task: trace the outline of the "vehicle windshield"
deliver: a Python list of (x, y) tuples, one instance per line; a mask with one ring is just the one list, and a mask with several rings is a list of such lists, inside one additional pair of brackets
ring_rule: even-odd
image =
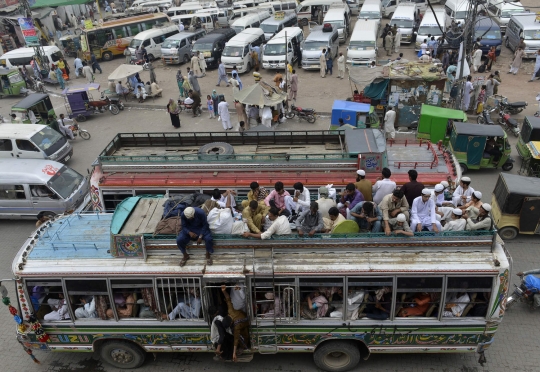
[(213, 43), (196, 43), (193, 47), (193, 51), (211, 51), (213, 48)]
[(51, 54), (51, 59), (54, 63), (55, 62), (59, 61), (60, 58), (63, 58), (63, 55), (61, 51), (57, 51), (57, 52)]
[(285, 52), (286, 46), (285, 48), (285, 43), (281, 44), (267, 44), (265, 49), (264, 50), (264, 54), (267, 55), (285, 55), (286, 50)]
[(412, 28), (413, 26), (413, 22), (412, 20), (402, 19), (392, 19), (391, 22), (392, 25), (396, 24), (398, 28)]
[(323, 41), (306, 41), (304, 44), (303, 50), (309, 51), (322, 50), (326, 48), (328, 48), (327, 43)]
[(323, 22), (326, 24), (327, 23), (331, 24), (333, 29), (337, 29), (342, 28), (344, 27), (343, 22), (344, 21), (327, 21)]
[(56, 131), (48, 127), (44, 127), (44, 128), (35, 134), (31, 137), (31, 141), (47, 154), (48, 156), (55, 152), (58, 146), (54, 146), (58, 141), (62, 141), (64, 137)]
[(162, 48), (165, 49), (177, 48), (180, 42), (180, 40), (173, 40), (169, 41), (166, 41), (162, 44)]
[(374, 49), (376, 45), (376, 41), (351, 41), (348, 47), (352, 50), (364, 50)]
[(488, 30), (490, 31), (482, 30), (476, 30), (475, 33), (475, 38), (480, 37), (481, 39), (496, 40), (501, 39), (501, 35), (500, 30)]
[(236, 33), (237, 34), (241, 32), (245, 29), (243, 26), (233, 26), (235, 27), (231, 27)]
[(457, 11), (454, 18), (457, 19), (467, 19), (468, 17), (468, 12), (466, 11)]
[(277, 31), (278, 25), (276, 24), (261, 24), (260, 27), (263, 31), (265, 33), (273, 33)]
[(516, 9), (511, 9), (503, 10), (501, 14), (501, 18), (510, 18), (512, 15), (513, 14), (521, 13), (525, 11), (525, 9), (523, 8), (514, 8)]
[(380, 12), (361, 11), (358, 18), (361, 19), (366, 19), (364, 18), (373, 19), (380, 19), (381, 17), (381, 16)]
[(79, 187), (83, 181), (84, 177), (75, 171), (64, 166), (47, 182), (48, 186), (64, 199), (69, 198)]
[(431, 34), (433, 36), (438, 36), (442, 35), (442, 33), (438, 26), (420, 26), (418, 32), (419, 35), (427, 35)]
[(540, 30), (525, 30), (523, 34), (525, 40), (540, 40)]
[(231, 56), (235, 57), (242, 56), (244, 48), (243, 47), (235, 46), (226, 46), (223, 51), (222, 55), (225, 56)]
[(141, 45), (143, 41), (139, 39), (132, 39), (129, 45), (130, 48), (135, 48)]

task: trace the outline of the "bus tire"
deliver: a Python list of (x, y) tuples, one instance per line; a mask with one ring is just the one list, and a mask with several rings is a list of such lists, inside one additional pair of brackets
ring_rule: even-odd
[(309, 22), (307, 18), (304, 18), (299, 21), (299, 25), (300, 27), (304, 27), (308, 25)]
[(500, 229), (498, 231), (499, 236), (504, 240), (512, 240), (516, 238), (518, 234), (518, 230), (514, 227), (508, 226)]
[(146, 355), (144, 351), (138, 346), (130, 342), (120, 340), (106, 341), (100, 348), (100, 356), (103, 361), (117, 368), (126, 369), (134, 369), (139, 367), (144, 363)]
[(188, 55), (186, 53), (183, 58), (183, 64), (185, 64), (190, 62), (190, 59)]
[(218, 154), (220, 159), (227, 159), (235, 156), (227, 156), (230, 155), (234, 155), (234, 147), (226, 142), (213, 142), (207, 144), (200, 147), (198, 151), (199, 159), (204, 160), (215, 160)]
[(325, 371), (334, 372), (348, 371), (353, 368), (359, 363), (361, 355), (360, 350), (352, 342), (336, 340), (334, 341), (328, 341), (316, 349), (314, 355), (314, 361), (317, 367)]
[(110, 52), (104, 52), (102, 55), (103, 62), (104, 61), (111, 61), (113, 58), (113, 54)]
[(463, 174), (465, 174), (468, 170), (468, 169), (467, 165), (463, 163), (459, 163), (459, 165), (461, 168), (462, 175)]

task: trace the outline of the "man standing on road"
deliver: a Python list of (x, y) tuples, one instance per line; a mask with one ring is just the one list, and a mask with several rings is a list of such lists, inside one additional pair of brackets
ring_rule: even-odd
[(197, 52), (197, 54), (192, 56), (191, 63), (191, 69), (195, 74), (195, 75), (199, 76), (201, 73), (199, 62), (199, 52)]
[(216, 86), (220, 86), (221, 81), (223, 80), (227, 83), (226, 87), (229, 87), (229, 82), (227, 78), (227, 75), (225, 67), (222, 61), (220, 59), (218, 62), (218, 81)]
[(463, 111), (467, 111), (469, 110), (470, 102), (470, 94), (474, 91), (474, 87), (471, 81), (472, 80), (472, 76), (468, 75), (467, 80), (464, 90), (463, 95), (462, 109)]
[(337, 59), (338, 69), (338, 74), (337, 78), (339, 78), (343, 79), (345, 74), (345, 57), (344, 57), (342, 52), (339, 53), (339, 58)]
[(192, 107), (193, 117), (199, 116), (197, 115), (198, 111), (201, 105), (201, 96), (196, 91), (190, 90), (189, 92), (189, 96), (193, 101)]
[(393, 40), (394, 40), (392, 32), (390, 31), (385, 37), (385, 49), (388, 57), (392, 55), (393, 44)]
[(320, 73), (322, 78), (324, 78), (326, 73), (326, 49), (323, 49), (320, 58)]
[(296, 73), (295, 69), (293, 69), (291, 78), (290, 83), (289, 100), (294, 100), (295, 102), (297, 97), (298, 83), (298, 76)]
[(473, 61), (473, 68), (474, 72), (478, 72), (478, 70), (481, 64), (482, 51), (480, 48), (476, 48), (473, 53), (472, 57)]
[(187, 68), (188, 72), (188, 81), (193, 90), (196, 91), (201, 97), (201, 92), (197, 77), (192, 70), (191, 72), (189, 67)]
[(387, 138), (395, 139), (395, 128), (394, 126), (396, 117), (396, 113), (393, 107), (389, 105), (389, 109), (386, 113), (384, 119), (385, 123), (384, 124), (386, 135)]
[(534, 71), (529, 82), (534, 81), (537, 77), (537, 75), (540, 69), (540, 48), (537, 52), (535, 65), (534, 67)]
[(229, 109), (229, 105), (224, 98), (218, 105), (218, 113), (221, 119), (224, 130), (229, 130), (233, 129), (231, 123)]

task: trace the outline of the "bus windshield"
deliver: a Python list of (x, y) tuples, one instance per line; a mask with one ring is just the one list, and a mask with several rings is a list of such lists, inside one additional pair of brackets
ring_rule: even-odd
[(245, 28), (242, 26), (233, 26), (235, 27), (230, 27), (238, 34), (244, 30)]
[(467, 19), (468, 17), (468, 12), (466, 11), (457, 11), (455, 14), (455, 19)]
[(47, 182), (48, 186), (56, 192), (60, 196), (65, 199), (69, 198), (78, 188), (83, 181), (84, 177), (75, 171), (65, 166), (64, 166)]
[(351, 41), (349, 45), (349, 48), (353, 50), (373, 49), (374, 49), (376, 45), (376, 41)]
[(264, 54), (267, 55), (285, 55), (286, 50), (285, 43), (281, 44), (267, 44), (266, 48), (264, 50)]
[(412, 20), (404, 19), (392, 19), (391, 22), (392, 25), (396, 24), (398, 28), (412, 28), (413, 26), (413, 22)]
[(442, 32), (438, 26), (420, 26), (418, 32), (419, 35), (427, 35), (431, 34), (433, 36), (438, 36), (442, 35)]
[(509, 18), (514, 14), (525, 12), (525, 9), (523, 8), (514, 8), (516, 9), (511, 9), (503, 10), (501, 14), (501, 18)]
[(168, 49), (177, 48), (180, 42), (180, 40), (168, 40), (170, 41), (166, 41), (162, 44), (162, 48), (164, 49)]
[(540, 40), (540, 30), (525, 30), (523, 35), (525, 40)]
[(323, 41), (306, 41), (304, 44), (303, 50), (309, 51), (322, 50), (326, 48), (328, 48), (327, 43)]
[(358, 18), (361, 19), (380, 19), (381, 17), (381, 16), (380, 12), (361, 11)]
[[(58, 150), (65, 142), (64, 138), (61, 134), (54, 130), (48, 127), (44, 127), (44, 128), (32, 136), (31, 140), (35, 144), (49, 156)], [(55, 146), (59, 141), (62, 143)]]
[(496, 40), (501, 39), (501, 34), (500, 30), (488, 30), (490, 31), (482, 30), (476, 30), (475, 33), (475, 38), (476, 38), (480, 37), (481, 39)]
[(211, 43), (196, 43), (193, 47), (193, 51), (211, 51), (213, 47), (213, 44)]
[(260, 27), (263, 31), (265, 33), (273, 33), (277, 31), (278, 25), (276, 24), (261, 24)]
[(134, 48), (138, 47), (142, 44), (143, 40), (139, 39), (132, 39), (129, 45), (130, 48)]
[(243, 50), (244, 49), (243, 47), (235, 46), (226, 46), (223, 51), (222, 55), (225, 56), (233, 56), (235, 57), (242, 56)]

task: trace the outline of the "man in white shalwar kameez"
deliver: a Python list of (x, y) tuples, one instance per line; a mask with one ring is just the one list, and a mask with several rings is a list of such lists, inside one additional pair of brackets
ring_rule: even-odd
[(218, 105), (218, 113), (221, 119), (224, 130), (231, 130), (232, 128), (229, 110), (229, 104), (223, 99)]
[(449, 220), (451, 216), (454, 207), (448, 205), (452, 203), (445, 201), (444, 194), (444, 186), (441, 184), (437, 184), (432, 192), (431, 196), (431, 200), (435, 202), (437, 216), (436, 217), (438, 221)]
[(451, 220), (447, 222), (443, 228), (443, 231), (461, 231), (465, 230), (466, 222), (466, 220), (462, 218), (463, 212), (461, 209), (457, 208), (453, 209), (452, 213)]
[(453, 194), (452, 201), (453, 205), (457, 207), (464, 205), (471, 200), (471, 198), (475, 190), (470, 186), (471, 180), (469, 177), (461, 177), (459, 186), (456, 189)]
[(435, 204), (431, 198), (431, 191), (427, 189), (422, 189), (422, 195), (414, 199), (411, 211), (411, 228), (420, 232), (424, 227), (431, 231), (437, 232), (442, 230), (441, 224), (437, 221), (435, 209)]
[(397, 53), (399, 53), (400, 49), (401, 37), (401, 33), (399, 28), (394, 36), (394, 42), (393, 47), (394, 45), (394, 51)]

